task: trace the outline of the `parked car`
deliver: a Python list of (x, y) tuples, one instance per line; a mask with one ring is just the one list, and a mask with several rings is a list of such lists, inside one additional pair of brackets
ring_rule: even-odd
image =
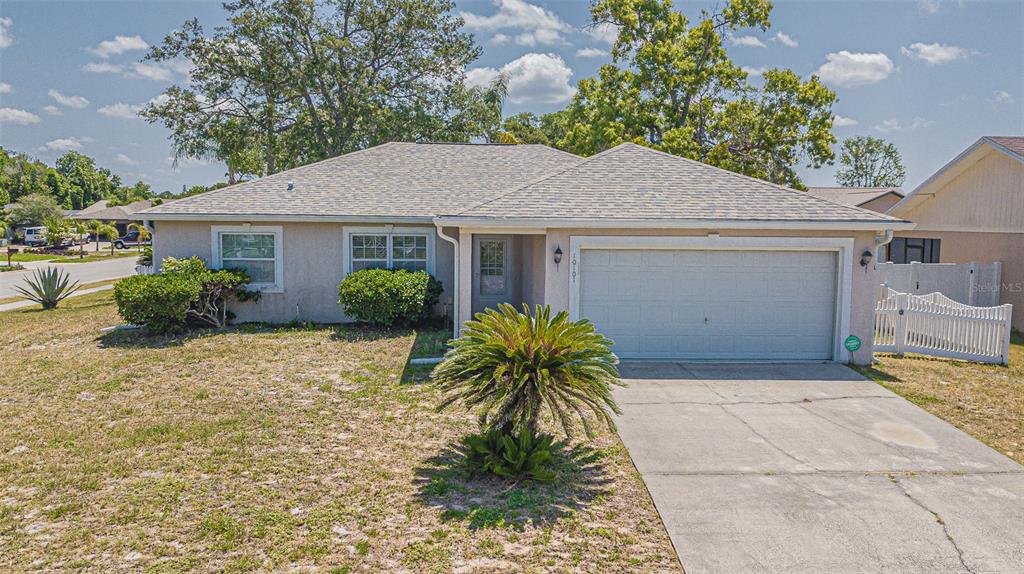
[(24, 243), (29, 246), (34, 247), (44, 246), (47, 245), (46, 234), (46, 227), (33, 227), (25, 228), (24, 233)]
[(139, 241), (139, 233), (136, 229), (128, 232), (120, 238), (114, 241), (114, 247), (118, 249), (126, 249), (129, 247), (135, 247), (141, 245), (150, 245), (151, 241), (148, 240), (144, 241)]

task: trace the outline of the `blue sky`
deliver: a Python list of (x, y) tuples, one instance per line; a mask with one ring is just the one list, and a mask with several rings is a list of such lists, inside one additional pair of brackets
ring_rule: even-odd
[[(911, 189), (981, 135), (1020, 135), (1024, 128), (1024, 2), (948, 2), (925, 0), (900, 2), (776, 2), (770, 31), (741, 31), (729, 40), (731, 57), (754, 74), (765, 68), (788, 67), (805, 77), (817, 72), (840, 96), (833, 111), (843, 118), (834, 129), (838, 138), (864, 134), (887, 138), (900, 148), (909, 174), (904, 188)], [(142, 179), (160, 190), (217, 182), (225, 176), (221, 165), (193, 160), (172, 166), (166, 130), (133, 117), (135, 108), (185, 78), (186, 70), (138, 63), (146, 45), (154, 44), (188, 18), (197, 17), (208, 29), (224, 21), (219, 2), (33, 2), (4, 0), (0, 5), (0, 145), (51, 162), (67, 149), (79, 149), (120, 174), (127, 184)], [(468, 72), (469, 80), (483, 83), (503, 68), (512, 75), (508, 114), (521, 111), (548, 112), (563, 108), (579, 80), (593, 75), (608, 58), (610, 31), (589, 28), (589, 3), (581, 1), (472, 0), (457, 4), (484, 53)], [(800, 172), (809, 185), (830, 185), (833, 180), (833, 168)], [(677, 1), (677, 6), (693, 18), (710, 3)]]

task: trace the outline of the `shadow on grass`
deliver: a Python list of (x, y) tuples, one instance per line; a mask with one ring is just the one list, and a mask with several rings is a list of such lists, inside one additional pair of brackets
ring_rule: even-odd
[(875, 382), (900, 382), (901, 380), (897, 377), (889, 373), (872, 366), (868, 367), (850, 364), (850, 367), (864, 376)]
[(562, 447), (553, 453), (553, 467), (557, 474), (555, 480), (545, 483), (530, 481), (512, 482), (492, 476), (471, 476), (463, 465), (463, 456), (459, 446), (451, 444), (445, 451), (429, 459), (416, 471), (418, 496), (423, 503), (441, 509), (441, 521), (464, 523), (466, 527), (473, 530), (483, 528), (508, 528), (519, 529), (529, 523), (540, 526), (552, 524), (568, 514), (583, 509), (600, 497), (609, 495), (611, 481), (602, 462), (605, 455), (600, 451), (586, 446)]
[(443, 356), (448, 349), (448, 345), (452, 334), (450, 329), (422, 328), (416, 330), (416, 335), (411, 350), (404, 367), (400, 380), (402, 385), (422, 383), (429, 379), (430, 374), (435, 364), (417, 365), (411, 363), (411, 359), (418, 358), (438, 358)]

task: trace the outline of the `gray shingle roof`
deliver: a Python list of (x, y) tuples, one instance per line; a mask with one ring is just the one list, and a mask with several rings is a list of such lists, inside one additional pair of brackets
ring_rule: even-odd
[(626, 142), (489, 201), (460, 211), (457, 216), (471, 218), (615, 220), (679, 220), (851, 222), (896, 222), (900, 220), (867, 210), (834, 202), (809, 194)]
[(897, 194), (901, 199), (904, 195), (899, 187), (809, 187), (807, 191), (812, 194), (832, 201), (848, 205), (860, 206), (873, 200), (891, 193)]
[[(428, 219), (439, 214), (453, 213), (520, 186), (541, 176), (582, 160), (577, 156), (542, 145), (500, 145), (389, 143), (329, 159), (233, 186), (167, 203), (144, 211), (140, 216), (273, 216), (361, 216)], [(294, 183), (294, 189), (288, 192), (288, 182)]]

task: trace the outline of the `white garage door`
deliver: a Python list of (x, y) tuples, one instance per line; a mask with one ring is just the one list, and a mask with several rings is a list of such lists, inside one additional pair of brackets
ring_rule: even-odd
[(615, 342), (614, 350), (622, 358), (660, 358), (741, 360), (827, 360), (832, 358), (837, 285), (835, 251), (726, 251), (582, 249), (581, 256), (579, 303), (580, 316), (592, 320), (599, 330)]

